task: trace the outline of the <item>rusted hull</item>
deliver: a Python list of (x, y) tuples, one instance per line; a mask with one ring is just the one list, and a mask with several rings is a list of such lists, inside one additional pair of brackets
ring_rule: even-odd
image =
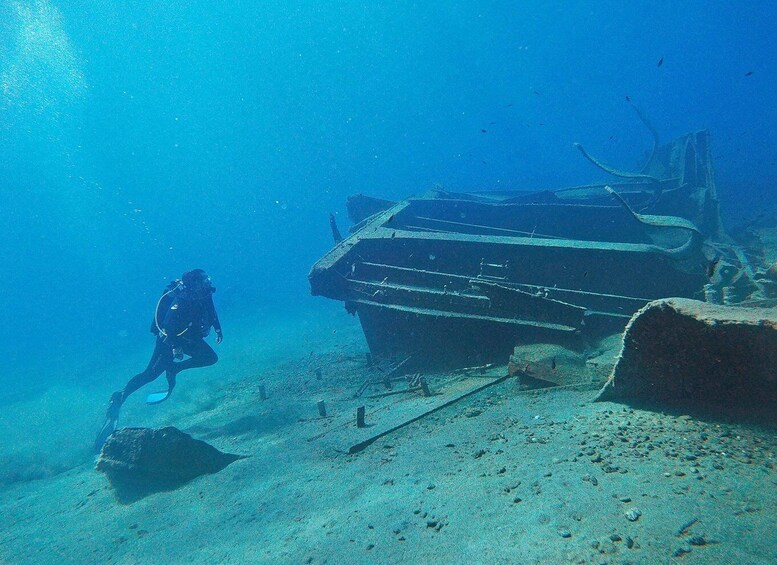
[(513, 320), (468, 316), (457, 316), (448, 312), (388, 307), (384, 305), (362, 303), (355, 307), (370, 350), (375, 355), (389, 357), (413, 356), (413, 366), (455, 367), (480, 365), (494, 361), (506, 363), (505, 352), (510, 352), (516, 343), (529, 343), (550, 341), (563, 343), (571, 349), (579, 350), (583, 345), (582, 336), (574, 330), (557, 326), (538, 327), (533, 325), (517, 323)]

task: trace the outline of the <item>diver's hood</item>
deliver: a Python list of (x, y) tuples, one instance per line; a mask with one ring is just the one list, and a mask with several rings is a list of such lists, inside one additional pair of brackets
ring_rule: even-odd
[(210, 284), (210, 278), (204, 283), (188, 285), (182, 285), (180, 293), (183, 297), (194, 300), (200, 300), (206, 298), (216, 292), (216, 288)]

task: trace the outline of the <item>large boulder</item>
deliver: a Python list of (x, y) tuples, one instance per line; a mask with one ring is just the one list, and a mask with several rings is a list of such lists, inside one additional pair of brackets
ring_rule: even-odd
[(687, 299), (671, 298), (651, 302), (635, 314), (627, 326), (619, 359), (610, 377), (598, 396), (599, 400), (644, 401), (670, 405), (694, 405), (706, 407), (773, 410), (777, 404), (777, 309), (722, 306)]
[(205, 442), (195, 439), (174, 427), (166, 427), (161, 429), (139, 428), (123, 428), (114, 432), (103, 446), (96, 468), (106, 474), (113, 487), (120, 502), (132, 502), (155, 492), (175, 489), (200, 475), (216, 473), (242, 456), (222, 452)]

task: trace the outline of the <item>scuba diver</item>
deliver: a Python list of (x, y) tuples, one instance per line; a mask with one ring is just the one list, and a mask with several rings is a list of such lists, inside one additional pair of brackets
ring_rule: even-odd
[[(209, 335), (212, 326), (216, 332), (216, 344), (223, 342), (223, 334), (213, 301), (212, 295), (216, 290), (206, 272), (200, 268), (182, 274), (182, 278), (169, 284), (158, 301), (150, 330), (156, 337), (156, 344), (150, 360), (145, 370), (131, 378), (122, 391), (113, 392), (106, 414), (106, 421), (95, 442), (95, 448), (98, 452), (110, 434), (115, 430), (121, 406), (132, 393), (165, 373), (168, 386), (167, 391), (149, 394), (146, 403), (155, 404), (167, 399), (175, 387), (177, 375), (184, 370), (212, 365), (218, 361), (217, 353), (203, 340)], [(183, 360), (185, 354), (188, 358)]]

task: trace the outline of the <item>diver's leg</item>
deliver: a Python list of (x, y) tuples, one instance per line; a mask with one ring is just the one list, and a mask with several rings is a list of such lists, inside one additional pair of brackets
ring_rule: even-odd
[(148, 365), (145, 370), (132, 378), (122, 391), (117, 391), (112, 394), (106, 413), (106, 420), (95, 441), (94, 449), (99, 452), (107, 439), (116, 428), (121, 406), (128, 396), (143, 385), (154, 380), (172, 364), (172, 352), (169, 346), (163, 343), (161, 339), (157, 339), (154, 351)]
[(168, 369), (167, 374), (168, 382), (172, 380), (173, 386), (175, 382), (175, 376), (183, 370), (213, 365), (218, 361), (218, 357), (214, 350), (202, 339), (190, 342), (183, 346), (183, 352), (191, 358), (180, 362), (172, 363), (172, 367)]
[(109, 407), (107, 417), (111, 417), (113, 412), (115, 420), (118, 416), (118, 411), (125, 400), (134, 392), (143, 386), (151, 382), (157, 378), (171, 366), (173, 356), (171, 348), (160, 339), (157, 339), (154, 351), (148, 364), (144, 371), (132, 377), (123, 390), (113, 393)]

